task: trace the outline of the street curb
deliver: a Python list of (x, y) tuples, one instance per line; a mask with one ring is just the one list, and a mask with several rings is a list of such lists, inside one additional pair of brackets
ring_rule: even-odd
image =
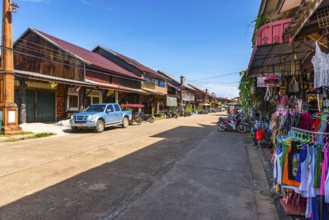
[[(258, 153), (262, 162), (264, 171), (267, 179), (270, 192), (270, 196), (271, 196), (274, 202), (275, 207), (277, 211), (277, 215), (278, 215), (280, 220), (292, 220), (295, 219), (291, 216), (286, 214), (286, 213), (283, 207), (280, 202), (280, 196), (274, 192), (273, 183), (273, 170), (272, 166), (270, 162), (267, 158), (265, 154), (264, 149), (261, 147), (257, 147)], [(252, 143), (251, 139), (250, 137), (249, 143)]]

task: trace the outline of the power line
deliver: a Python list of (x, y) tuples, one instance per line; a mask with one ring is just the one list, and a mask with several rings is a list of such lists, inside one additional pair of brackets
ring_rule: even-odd
[(92, 73), (97, 73), (110, 76), (114, 76), (120, 78), (127, 79), (132, 81), (136, 81), (140, 82), (142, 80), (140, 79), (136, 79), (123, 76), (120, 75), (120, 73), (115, 73), (109, 70), (109, 72), (100, 71), (88, 68), (87, 67), (85, 68), (81, 66), (74, 65), (65, 63), (66, 62), (57, 61), (41, 57), (33, 55), (19, 51), (13, 49), (7, 48), (3, 46), (0, 46), (1, 47), (6, 49), (4, 50), (10, 50), (14, 52), (15, 53), (21, 54), (30, 57), (42, 60), (45, 60), (54, 63), (58, 63), (62, 64), (66, 66), (74, 67), (78, 69), (85, 70)]
[[(119, 78), (131, 80), (140, 82), (141, 80), (136, 79), (123, 76), (120, 75), (120, 73), (111, 73), (112, 71), (107, 72), (91, 69), (87, 67), (85, 69), (83, 66), (83, 61), (81, 61), (76, 57), (72, 55), (67, 51), (59, 49), (54, 49), (50, 47), (47, 47), (43, 45), (35, 43), (22, 39), (21, 40), (28, 42), (33, 45), (38, 46), (35, 47), (18, 43), (14, 46), (18, 48), (25, 49), (31, 52), (39, 53), (41, 55), (34, 55), (14, 49), (7, 48), (0, 46), (7, 50), (11, 50), (15, 53), (25, 55), (32, 58), (48, 61), (51, 63), (57, 63), (76, 68), (81, 70), (85, 70), (92, 73), (96, 73), (105, 75), (114, 76)], [(201, 79), (197, 80), (189, 80), (192, 81), (199, 81), (198, 86), (205, 83), (200, 82), (200, 80), (205, 80), (212, 79), (235, 74), (240, 72), (234, 72), (232, 73), (228, 73), (222, 74), (215, 76)], [(55, 54), (51, 53), (51, 51), (58, 53), (65, 53), (68, 57), (72, 57), (73, 59), (66, 58), (62, 56)], [(239, 82), (212, 82), (219, 84), (234, 84)], [(49, 58), (45, 57), (41, 57), (42, 55), (50, 57)], [(40, 49), (44, 47), (45, 50)], [(58, 60), (54, 60), (55, 57)], [(39, 49), (36, 47), (41, 47)]]
[(205, 80), (217, 78), (224, 76), (233, 75), (241, 72), (231, 72), (233, 73), (228, 73), (222, 74), (207, 78), (192, 80), (190, 81), (196, 81)]

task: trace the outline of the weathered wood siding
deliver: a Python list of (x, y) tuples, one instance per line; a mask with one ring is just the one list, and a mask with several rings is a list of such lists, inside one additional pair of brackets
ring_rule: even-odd
[(66, 52), (56, 47), (41, 37), (37, 35), (32, 32), (27, 32), (14, 46), (14, 63), (15, 69), (20, 70), (35, 72), (47, 75), (59, 77), (76, 80), (83, 80), (83, 67), (82, 62), (73, 56)]
[(56, 117), (57, 121), (64, 119), (65, 113), (65, 93), (66, 85), (60, 84), (58, 84), (56, 94)]

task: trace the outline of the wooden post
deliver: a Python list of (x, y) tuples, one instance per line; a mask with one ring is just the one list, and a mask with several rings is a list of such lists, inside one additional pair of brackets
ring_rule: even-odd
[(14, 102), (14, 69), (12, 37), (12, 6), (10, 0), (3, 0), (2, 28), (2, 50), (1, 67), (2, 71), (0, 73), (0, 110), (2, 113), (3, 118), (2, 119), (3, 126), (2, 127), (2, 133), (7, 134), (17, 134), (22, 133), (21, 129), (18, 125), (18, 110), (17, 106)]
[(179, 105), (180, 114), (183, 115), (184, 113), (184, 104), (183, 97), (183, 93), (184, 85), (183, 87), (184, 81), (184, 76), (181, 76), (180, 79), (180, 90), (181, 88), (180, 95), (180, 107)]
[(27, 114), (26, 113), (26, 89), (27, 85), (26, 84), (26, 80), (24, 79), (20, 79), (19, 82), (20, 82), (20, 86), (19, 90), (21, 107), (19, 114), (20, 114), (20, 119), (19, 123), (26, 123)]

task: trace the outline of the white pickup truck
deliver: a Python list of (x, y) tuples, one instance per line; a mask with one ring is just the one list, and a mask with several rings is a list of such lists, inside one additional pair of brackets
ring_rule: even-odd
[(70, 123), (71, 129), (74, 132), (80, 131), (80, 129), (86, 128), (90, 128), (94, 129), (98, 134), (104, 131), (105, 127), (120, 125), (124, 128), (128, 127), (129, 122), (132, 118), (132, 111), (122, 111), (120, 106), (116, 103), (102, 103), (100, 104), (92, 104), (85, 110), (81, 112), (73, 114), (70, 119)]

